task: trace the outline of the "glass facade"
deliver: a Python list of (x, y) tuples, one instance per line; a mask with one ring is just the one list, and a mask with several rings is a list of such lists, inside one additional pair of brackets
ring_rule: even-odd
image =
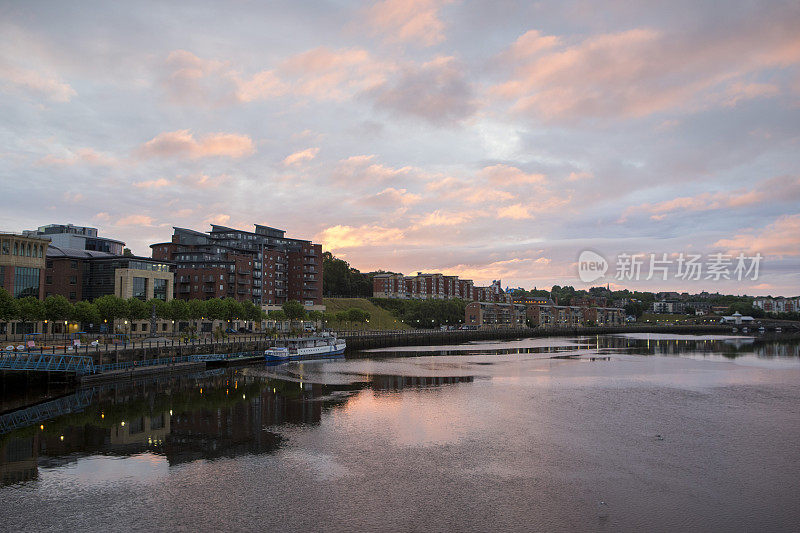
[(14, 293), (15, 298), (31, 296), (39, 298), (39, 291), (40, 269), (27, 267), (16, 267), (15, 270)]
[(147, 278), (137, 277), (133, 277), (133, 297), (142, 300), (147, 300)]
[(132, 269), (165, 272), (170, 272), (169, 264), (155, 263), (142, 261), (130, 260), (128, 264), (127, 268)]
[(167, 297), (167, 279), (153, 279), (154, 298), (166, 301)]

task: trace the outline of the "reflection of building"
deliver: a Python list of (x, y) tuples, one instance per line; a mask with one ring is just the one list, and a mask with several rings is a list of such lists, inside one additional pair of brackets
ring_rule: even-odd
[(38, 434), (31, 437), (15, 438), (8, 439), (4, 444), (0, 445), (0, 485), (5, 485), (35, 479), (38, 474)]
[(465, 309), (465, 324), (473, 326), (508, 327), (524, 327), (526, 324), (526, 314), (527, 306), (519, 304), (478, 302), (470, 302)]
[(109, 443), (113, 446), (121, 446), (147, 444), (162, 442), (170, 434), (170, 417), (168, 413), (161, 413), (159, 414), (135, 416), (121, 423), (110, 431), (110, 436)]
[(475, 380), (473, 376), (458, 376), (448, 377), (426, 376), (409, 376), (387, 375), (376, 375), (371, 377), (371, 388), (374, 390), (396, 390), (408, 388), (418, 388), (433, 387), (450, 384), (463, 383), (471, 383)]

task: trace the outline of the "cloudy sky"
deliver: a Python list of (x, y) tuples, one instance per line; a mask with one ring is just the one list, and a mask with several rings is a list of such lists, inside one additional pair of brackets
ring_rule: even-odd
[[(587, 287), (577, 279), (576, 259), (585, 248), (602, 254), (612, 265), (602, 283), (629, 287), (792, 295), (800, 293), (800, 8), (797, 1), (555, 1), (551, 2), (391, 0), (373, 3), (341, 0), (326, 2), (1, 2), (0, 7), (0, 230), (18, 231), (50, 223), (89, 225), (127, 242), (137, 254), (149, 255), (148, 244), (169, 239), (174, 225), (204, 230), (213, 222), (249, 230), (255, 222), (287, 229), (289, 236), (312, 239), (361, 270), (440, 271), (487, 282), (501, 277), (505, 286), (548, 287), (555, 283)], [(664, 254), (763, 254), (758, 280), (617, 280), (614, 264), (619, 253)]]

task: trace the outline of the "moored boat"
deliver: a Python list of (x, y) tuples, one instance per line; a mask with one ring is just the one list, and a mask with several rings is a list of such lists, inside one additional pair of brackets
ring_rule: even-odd
[(276, 363), (294, 360), (313, 359), (337, 356), (343, 354), (346, 347), (346, 343), (344, 339), (338, 339), (334, 334), (323, 334), (318, 336), (289, 338), (278, 341), (275, 346), (265, 350), (264, 355), (266, 362)]

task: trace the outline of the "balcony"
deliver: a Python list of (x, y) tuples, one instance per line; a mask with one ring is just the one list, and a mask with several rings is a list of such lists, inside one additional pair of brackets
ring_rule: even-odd
[(215, 291), (214, 287), (204, 287), (203, 290), (204, 293), (214, 293)]

